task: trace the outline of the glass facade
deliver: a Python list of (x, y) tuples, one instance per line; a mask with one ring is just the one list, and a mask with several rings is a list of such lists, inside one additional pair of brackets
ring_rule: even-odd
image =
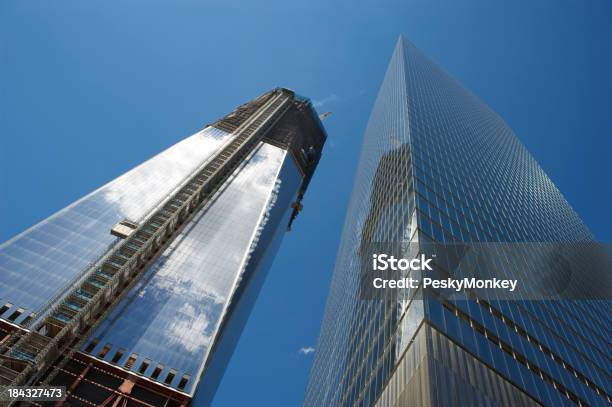
[[(310, 101), (296, 95), (290, 90), (278, 88), (236, 108), (232, 113), (142, 164), (0, 246), (0, 274), (1, 328), (10, 335), (0, 341), (5, 363), (0, 365), (0, 383), (12, 383), (8, 373), (17, 372), (23, 357), (35, 365), (36, 359), (21, 351), (31, 344), (23, 339), (55, 334), (37, 321), (57, 317), (59, 309), (77, 312), (85, 308), (75, 301), (85, 294), (84, 285), (97, 283), (113, 269), (105, 269), (99, 264), (127, 264), (126, 255), (138, 256), (140, 266), (114, 275), (133, 276), (115, 284), (112, 291), (80, 318), (90, 318), (81, 333), (77, 357), (73, 357), (69, 346), (48, 371), (51, 383), (75, 388), (73, 402), (109, 403), (118, 390), (147, 403), (156, 403), (160, 395), (171, 396), (162, 400), (193, 400), (194, 405), (209, 405), (285, 232), (298, 214), (304, 193), (320, 158), (326, 134)], [(155, 233), (149, 225), (157, 225), (159, 234), (146, 240), (152, 242), (147, 251), (122, 251), (132, 243), (147, 239), (137, 233)], [(135, 232), (121, 235), (132, 226)], [(162, 230), (162, 219), (170, 226)], [(77, 367), (90, 365), (79, 373)], [(93, 303), (98, 296), (86, 297)], [(116, 229), (121, 221), (124, 229)]]
[[(82, 347), (95, 356), (104, 350), (103, 359), (124, 366), (129, 358), (134, 358), (130, 363), (130, 368), (138, 372), (147, 358), (147, 366), (141, 374), (150, 377), (161, 366), (154, 378), (164, 382), (172, 369), (173, 376), (166, 384), (176, 387), (183, 377), (196, 377), (202, 366), (231, 295), (242, 275), (250, 252), (259, 239), (258, 235), (266, 224), (267, 215), (276, 204), (288, 211), (300, 185), (301, 177), (285, 150), (263, 143), (209, 204), (202, 209), (152, 265), (122, 301), (98, 327), (91, 340)], [(181, 390), (189, 392), (193, 387), (193, 380), (188, 380)], [(283, 202), (278, 199), (281, 187), (289, 191), (282, 194)], [(143, 326), (143, 330), (134, 333), (134, 326)], [(272, 230), (283, 225), (274, 224)], [(117, 351), (121, 356), (117, 360)]]
[(609, 405), (611, 347), (609, 339), (609, 301), (505, 301), (479, 298), (473, 292), (451, 300), (418, 289), (404, 292), (395, 300), (370, 300), (359, 298), (360, 259), (369, 243), (382, 242), (442, 242), (593, 242), (593, 236), (548, 177), (500, 117), (409, 43), (400, 37), (378, 95), (367, 128), (305, 400), (305, 406), (520, 405)]
[(212, 156), (232, 135), (213, 127), (208, 127), (173, 146), (6, 242), (0, 246), (0, 300), (3, 304), (12, 304), (0, 316), (7, 318), (17, 309), (24, 310), (14, 322), (19, 323), (32, 313), (38, 313), (54, 295), (58, 295), (91, 264), (107, 252), (118, 240), (109, 233), (114, 225), (126, 218), (137, 222), (150, 213), (153, 208), (161, 202), (190, 174), (204, 161)]

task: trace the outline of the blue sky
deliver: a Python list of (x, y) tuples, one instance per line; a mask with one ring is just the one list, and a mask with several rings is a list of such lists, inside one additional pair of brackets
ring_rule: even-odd
[(400, 32), (485, 101), (507, 121), (600, 241), (612, 242), (610, 175), (612, 171), (612, 74), (612, 4), (607, 0), (516, 0), (454, 0), (259, 2), (185, 1), (147, 1), (4, 1), (0, 3), (0, 236), (1, 242), (230, 111), (233, 107), (275, 86), (287, 86), (313, 99), (321, 111), (331, 110), (334, 114), (325, 122), (330, 137), (323, 158), (304, 202), (305, 207), (292, 232), (287, 235), (214, 401), (216, 406), (245, 405), (257, 401), (268, 406), (292, 406), (301, 403), (313, 354), (300, 354), (299, 348), (315, 346), (363, 131), (396, 40)]

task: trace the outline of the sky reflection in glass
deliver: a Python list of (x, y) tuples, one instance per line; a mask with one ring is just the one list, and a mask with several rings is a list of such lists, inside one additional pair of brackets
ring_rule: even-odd
[[(138, 356), (131, 369), (138, 372), (145, 357), (151, 361), (144, 375), (149, 377), (160, 363), (163, 367), (156, 380), (164, 382), (171, 368), (178, 372), (170, 384), (175, 388), (184, 374), (194, 377), (202, 365), (229, 298), (244, 270), (249, 256), (265, 223), (266, 213), (274, 203), (281, 186), (279, 174), (288, 156), (285, 150), (263, 143), (243, 167), (239, 169), (210, 204), (201, 209), (192, 220), (155, 262), (91, 337), (98, 343), (91, 353), (96, 356), (107, 343), (113, 347), (103, 358), (110, 362), (119, 350), (123, 350), (123, 356), (116, 363), (122, 366), (133, 353)], [(295, 195), (300, 182), (288, 181), (285, 187), (292, 188), (291, 196)], [(193, 379), (184, 389), (189, 393), (193, 388)], [(291, 178), (300, 181), (299, 173), (292, 167), (295, 176)]]
[(206, 128), (171, 147), (8, 241), (0, 246), (0, 300), (3, 304), (9, 303), (14, 306), (1, 315), (6, 319), (18, 306), (26, 310), (15, 322), (19, 322), (31, 313), (35, 312), (77, 275), (103, 254), (117, 239), (110, 234), (111, 227), (125, 218), (137, 221), (150, 212), (153, 207), (183, 181), (186, 176), (191, 173), (232, 137), (228, 134), (215, 128)]

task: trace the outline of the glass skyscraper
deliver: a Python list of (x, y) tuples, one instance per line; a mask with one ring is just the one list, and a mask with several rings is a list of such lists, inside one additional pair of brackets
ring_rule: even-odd
[(67, 386), (70, 405), (186, 405), (209, 405), (283, 235), (301, 209), (301, 201), (321, 155), (326, 134), (310, 101), (280, 87), (248, 102), (220, 120), (180, 142), (1, 245), (0, 250), (0, 385), (19, 385), (47, 383)]
[(360, 295), (360, 259), (367, 244), (378, 242), (444, 243), (495, 242), (544, 242), (593, 243), (593, 236), (545, 173), (500, 117), (475, 96), (427, 58), (413, 45), (400, 37), (368, 122), (328, 299), (305, 398), (304, 406), (610, 406), (612, 348), (610, 344), (609, 302), (560, 300), (511, 301), (479, 298), (473, 291), (450, 300), (421, 289), (407, 291), (395, 299), (366, 299)]

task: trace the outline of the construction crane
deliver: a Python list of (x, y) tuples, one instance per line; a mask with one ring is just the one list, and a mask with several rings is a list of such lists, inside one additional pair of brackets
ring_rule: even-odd
[(330, 111), (326, 111), (328, 112), (325, 112), (319, 115), (319, 119), (322, 121), (323, 121), (328, 117), (332, 115), (332, 112)]

